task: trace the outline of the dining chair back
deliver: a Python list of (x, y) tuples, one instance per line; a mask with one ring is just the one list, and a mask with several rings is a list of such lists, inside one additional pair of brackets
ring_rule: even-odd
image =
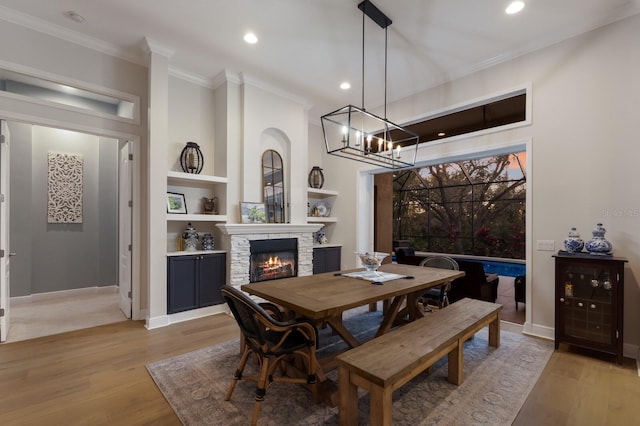
[[(280, 321), (269, 314), (268, 310), (273, 311), (273, 303), (262, 306), (241, 291), (233, 287), (224, 285), (221, 290), (223, 297), (239, 326), (244, 339), (244, 346), (240, 360), (225, 399), (230, 400), (238, 380), (252, 380), (257, 382), (255, 394), (255, 401), (251, 424), (256, 426), (261, 403), (264, 399), (267, 388), (274, 382), (287, 382), (309, 384), (314, 397), (317, 398), (316, 381), (317, 362), (315, 353), (317, 338), (315, 326), (310, 322), (303, 320)], [(302, 365), (306, 367), (306, 378), (291, 377), (273, 375), (279, 364), (285, 370), (281, 363), (295, 360), (293, 358), (298, 358), (294, 364), (298, 366)], [(250, 354), (255, 354), (259, 360), (260, 370), (259, 375), (243, 375)]]
[[(428, 306), (430, 300), (434, 300), (440, 309), (449, 305), (449, 300), (447, 294), (451, 287), (451, 282), (448, 282), (438, 288), (433, 288), (427, 291), (422, 297), (424, 306)], [(425, 259), (421, 262), (419, 266), (430, 267), (453, 270), (459, 270), (459, 265), (455, 260), (447, 256), (433, 256)]]

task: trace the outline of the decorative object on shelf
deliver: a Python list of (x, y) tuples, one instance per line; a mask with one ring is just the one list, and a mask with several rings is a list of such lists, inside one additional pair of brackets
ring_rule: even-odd
[(216, 214), (216, 210), (215, 209), (217, 201), (217, 197), (207, 198), (208, 197), (204, 197), (202, 198), (203, 204), (203, 209), (205, 214)]
[(204, 158), (202, 153), (198, 145), (194, 142), (187, 142), (181, 153), (180, 158), (180, 163), (182, 170), (186, 173), (199, 174), (202, 170), (204, 162)]
[(324, 184), (324, 176), (322, 170), (319, 166), (313, 166), (308, 176), (308, 184), (310, 188), (321, 189)]
[(209, 233), (205, 233), (202, 238), (202, 249), (208, 251), (213, 251), (214, 249), (214, 240), (212, 234)]
[(568, 238), (564, 240), (564, 245), (567, 252), (574, 253), (578, 253), (582, 251), (584, 247), (584, 241), (580, 238), (580, 234), (577, 231), (575, 227), (572, 227), (568, 234)]
[(186, 202), (184, 194), (177, 193), (167, 192), (167, 213), (180, 214), (187, 214)]
[(316, 203), (312, 211), (312, 216), (317, 217), (329, 217), (331, 213), (331, 206), (326, 201), (322, 200)]
[[(357, 6), (362, 12), (362, 107), (358, 108), (352, 105), (348, 105), (321, 117), (321, 121), (325, 143), (327, 153), (338, 156), (390, 169), (399, 169), (414, 166), (417, 154), (419, 138), (414, 132), (393, 123), (386, 118), (387, 102), (387, 28), (393, 21), (368, 0), (364, 0)], [(365, 15), (385, 30), (384, 71), (384, 119), (365, 110), (364, 101), (365, 41)]]
[(366, 270), (370, 272), (377, 271), (378, 267), (382, 264), (382, 261), (390, 254), (379, 252), (357, 252), (354, 254), (358, 255), (362, 263)]
[(265, 203), (244, 202), (240, 202), (241, 215), (242, 223), (265, 223), (266, 219), (265, 208)]
[(195, 229), (189, 221), (186, 230), (182, 233), (183, 249), (185, 251), (196, 251), (199, 237)]
[(328, 242), (328, 238), (327, 240), (325, 233), (322, 231), (320, 230), (316, 232), (314, 238), (316, 244), (327, 244)]
[(607, 255), (611, 254), (612, 249), (612, 245), (604, 236), (607, 230), (603, 227), (602, 223), (598, 223), (592, 232), (593, 238), (586, 243), (586, 247), (587, 251), (591, 254), (602, 255)]

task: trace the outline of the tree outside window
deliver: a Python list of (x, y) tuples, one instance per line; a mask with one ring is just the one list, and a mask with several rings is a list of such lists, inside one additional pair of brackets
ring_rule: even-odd
[(525, 233), (526, 187), (525, 152), (429, 166), (395, 173), (394, 182), (394, 240), (408, 240), (416, 250), (434, 252), (520, 259), (525, 259)]

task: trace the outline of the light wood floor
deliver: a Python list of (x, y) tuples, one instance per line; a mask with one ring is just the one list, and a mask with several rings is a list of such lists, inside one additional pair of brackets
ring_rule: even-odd
[[(145, 364), (231, 339), (237, 336), (238, 331), (233, 319), (225, 315), (218, 315), (147, 331), (140, 321), (128, 321), (26, 341), (0, 345), (0, 425), (180, 425), (178, 420), (146, 371)], [(516, 421), (516, 425), (632, 425), (640, 419), (640, 383), (634, 362), (629, 359), (623, 368), (606, 361), (571, 352), (561, 346), (561, 351), (555, 353)]]

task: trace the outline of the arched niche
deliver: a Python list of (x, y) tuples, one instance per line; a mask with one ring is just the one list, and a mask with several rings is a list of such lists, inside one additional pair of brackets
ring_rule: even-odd
[(266, 221), (272, 223), (285, 223), (289, 221), (290, 214), (289, 207), (290, 181), (290, 140), (281, 130), (274, 128), (268, 128), (262, 132), (260, 141), (262, 185), (263, 198), (265, 205)]

